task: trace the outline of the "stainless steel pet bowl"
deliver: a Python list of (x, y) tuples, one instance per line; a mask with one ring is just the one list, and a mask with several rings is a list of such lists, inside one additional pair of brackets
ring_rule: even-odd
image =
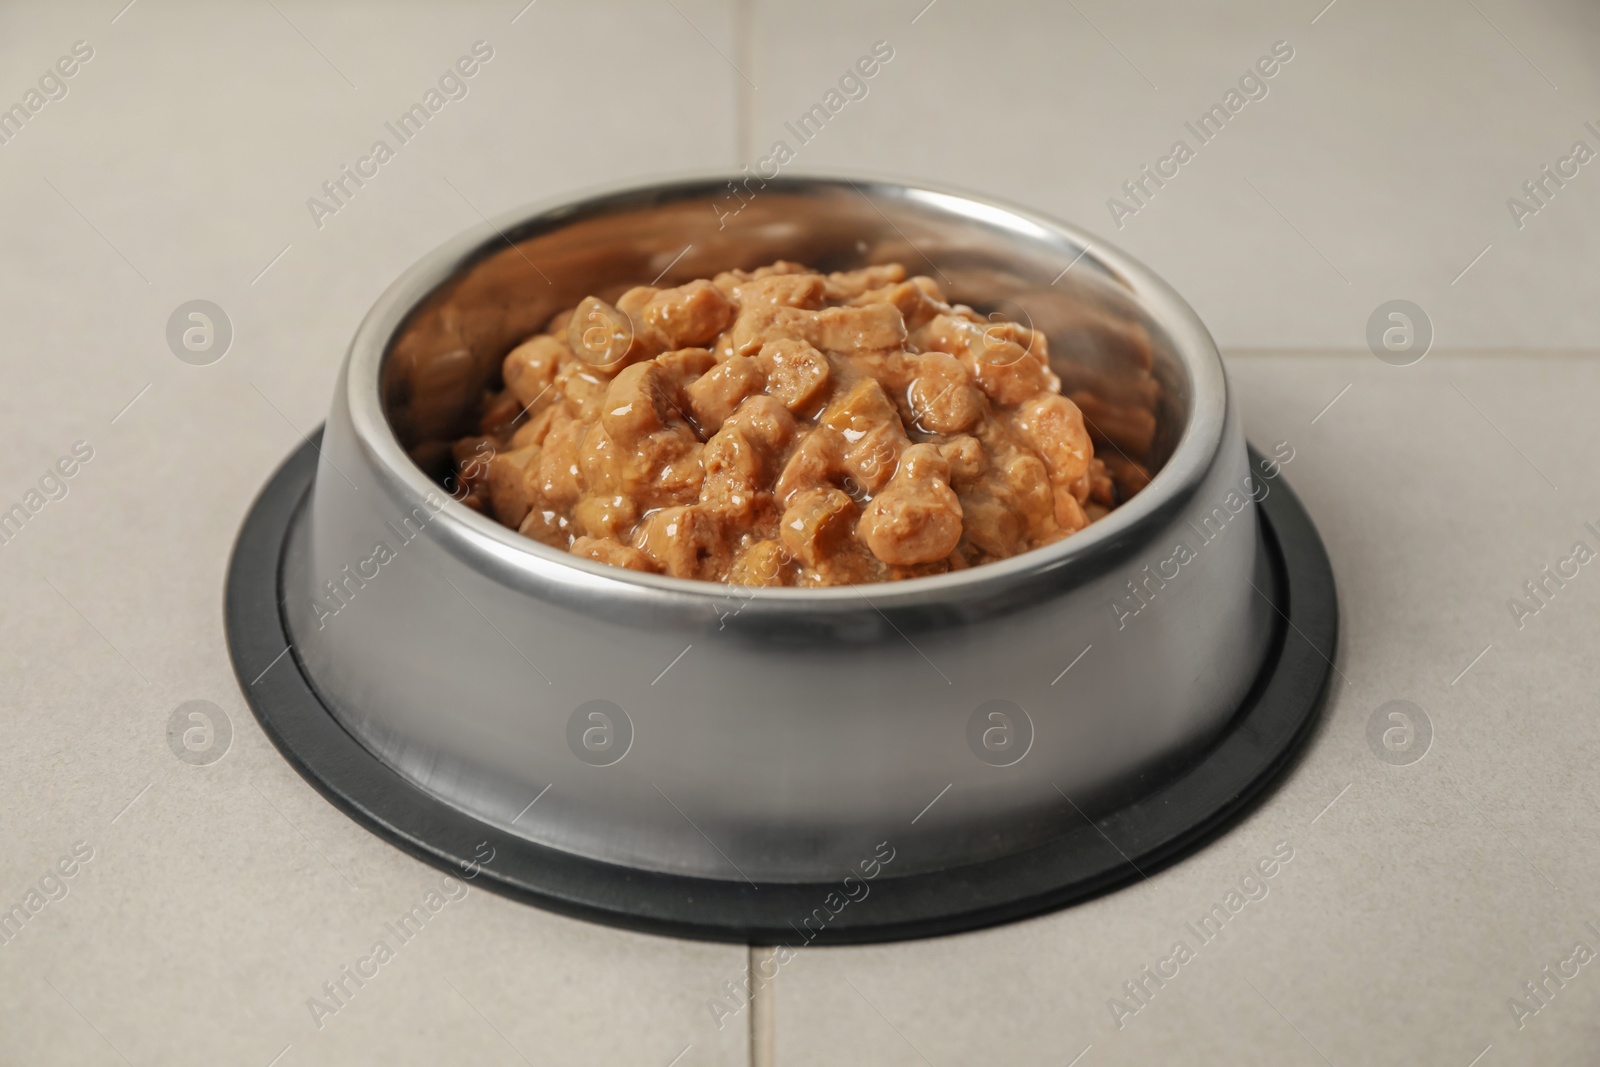
[[(269, 539), (277, 637), (246, 620), (266, 585), (230, 587), (230, 632), (240, 676), (275, 740), (327, 792), (379, 830), (440, 863), (474, 855), (511, 891), (589, 915), (714, 936), (769, 936), (783, 915), (878, 857), (877, 881), (937, 895), (969, 873), (1018, 862), (1178, 781), (1208, 757), (1283, 655), (1289, 601), (1280, 547), (1257, 511), (1289, 496), (1272, 463), (1253, 468), (1216, 346), (1190, 308), (1152, 272), (1083, 231), (985, 198), (909, 184), (818, 176), (731, 183), (726, 175), (630, 187), (511, 213), (432, 252), (384, 292), (351, 343), (312, 471), (302, 456), (299, 491), (281, 490)], [(1108, 516), (1055, 545), (958, 573), (861, 587), (742, 589), (625, 571), (551, 550), (455, 502), (438, 480), (449, 440), (467, 431), (505, 353), (562, 307), (654, 278), (663, 286), (779, 258), (840, 270), (894, 259), (939, 279), (953, 300), (1027, 319), (1046, 334), (1063, 380), (1103, 396), (1138, 396), (1158, 429), (1143, 441), (1151, 484)], [(285, 640), (294, 659), (277, 674), (305, 691), (303, 716), (321, 715), (356, 744), (335, 760), (263, 709), (275, 675), (253, 676)], [(1303, 698), (1278, 747), (1244, 781), (1269, 778), (1313, 715), (1326, 675), (1309, 656)], [(1050, 903), (1043, 889), (1022, 900), (950, 903), (969, 925)], [(368, 796), (339, 783), (341, 761), (368, 761)], [(1322, 662), (1333, 654), (1331, 575), (1323, 594)], [(1215, 798), (1184, 833), (1215, 823), (1233, 800)], [(429, 816), (384, 810), (391, 793)], [(911, 920), (885, 904), (880, 926)], [(250, 563), (248, 523), (234, 567)]]

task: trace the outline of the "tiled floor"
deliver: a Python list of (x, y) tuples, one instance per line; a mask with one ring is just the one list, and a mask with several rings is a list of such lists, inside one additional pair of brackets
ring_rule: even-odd
[[(911, 22), (926, 0), (905, 4), (762, 5), (756, 13), (755, 149), (763, 154), (773, 139), (797, 140), (783, 127), (817, 102), (876, 40), (895, 51), (862, 100), (848, 104), (799, 155), (794, 167), (834, 167), (920, 175), (1014, 199), (1097, 230), (1149, 264), (1178, 287), (1228, 348), (1360, 348), (1371, 309), (1389, 298), (1408, 298), (1429, 309), (1442, 346), (1595, 346), (1599, 335), (1581, 295), (1600, 258), (1594, 222), (1600, 209), (1600, 174), (1584, 168), (1519, 230), (1504, 202), (1581, 139), (1600, 151), (1600, 85), (1600, 70), (1589, 60), (1600, 32), (1600, 9), (1579, 1), (1531, 5), (1444, 0), (1385, 5), (1339, 0), (1312, 22), (1327, 0), (1291, 4), (1229, 0), (1187, 4), (1088, 2), (1013, 7), (937, 1)], [(1186, 130), (1281, 40), (1294, 53), (1208, 144)], [(1195, 156), (1118, 228), (1106, 203), (1130, 181), (1168, 154), (1182, 138)], [(1457, 275), (1489, 244), (1491, 250), (1454, 285)]]
[[(1600, 948), (1593, 922), (1596, 590), (1585, 571), (1520, 630), (1506, 603), (1600, 519), (1593, 468), (1600, 334), (1592, 308), (1600, 179), (1585, 165), (1519, 230), (1505, 202), (1581, 139), (1600, 149), (1598, 10), (1586, 3), (1251, 4), (786, 5), (680, 0), (482, 5), (114, 2), (0, 9), (0, 105), (17, 99), (80, 40), (94, 53), (0, 150), (0, 501), (14, 502), (80, 440), (94, 457), (0, 554), (0, 835), (0, 906), (20, 902), (79, 841), (94, 856), (0, 953), (0, 1063), (438, 1062), (712, 1064), (803, 1063), (1057, 1063), (1179, 1062), (1455, 1064), (1564, 1063), (1595, 1047), (1600, 983), (1586, 968), (1518, 1030), (1507, 1000), (1582, 939)], [(471, 890), (319, 1026), (307, 1002), (440, 880), (323, 803), (266, 743), (238, 693), (221, 636), (221, 578), (242, 512), (270, 470), (324, 415), (343, 347), (373, 298), (413, 259), (483, 216), (604, 182), (752, 162), (779, 138), (799, 149), (794, 167), (890, 172), (971, 187), (1085, 224), (1145, 259), (1193, 302), (1226, 350), (1251, 438), (1295, 445), (1289, 476), (1326, 537), (1341, 583), (1344, 681), (1307, 759), (1270, 802), (1210, 849), (1131, 888), (1059, 915), (954, 939), (804, 954), (772, 989), (771, 1043), (738, 1020), (719, 1030), (706, 1003), (746, 969), (745, 950), (633, 935), (558, 918)], [(1279, 840), (1295, 849), (1267, 892), (1119, 1029), (1107, 1004)], [(1106, 205), (1279, 40), (1295, 50), (1267, 87), (1118, 229)], [(319, 226), (306, 205), (479, 40), (494, 53), (426, 128)], [(1395, 296), (1427, 309), (1439, 350), (1412, 368), (1387, 367), (1365, 351), (1368, 315)], [(236, 332), (228, 357), (206, 368), (174, 360), (162, 332), (175, 306), (200, 296), (223, 306)], [(1391, 698), (1417, 702), (1436, 730), (1428, 758), (1403, 769), (1380, 764), (1364, 740), (1368, 717)], [(230, 716), (232, 748), (212, 766), (183, 765), (167, 745), (168, 718), (190, 699), (212, 700)], [(894, 57), (803, 147), (787, 128), (881, 40)]]

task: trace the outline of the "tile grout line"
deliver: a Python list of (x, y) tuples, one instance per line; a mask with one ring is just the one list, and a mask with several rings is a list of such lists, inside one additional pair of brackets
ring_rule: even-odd
[[(1534, 346), (1522, 347), (1504, 346), (1440, 348), (1431, 349), (1427, 359), (1437, 362), (1442, 358), (1450, 361), (1493, 359), (1593, 360), (1600, 357), (1600, 349), (1568, 346), (1546, 347)], [(1219, 348), (1225, 358), (1267, 359), (1371, 359), (1368, 349), (1318, 346), (1309, 347), (1288, 345), (1276, 346), (1221, 344)]]
[(752, 944), (747, 947), (747, 978), (750, 990), (749, 1057), (750, 1067), (772, 1067), (776, 1064), (775, 1023), (776, 992), (774, 988), (776, 973), (771, 981), (760, 981), (759, 961), (771, 956), (776, 949)]

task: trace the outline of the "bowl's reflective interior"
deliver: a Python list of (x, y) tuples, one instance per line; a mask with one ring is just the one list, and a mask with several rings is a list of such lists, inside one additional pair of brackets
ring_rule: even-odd
[(1164, 331), (1139, 304), (1129, 286), (1076, 238), (979, 201), (893, 185), (810, 179), (755, 181), (737, 191), (701, 181), (603, 197), (536, 217), (483, 244), (408, 317), (391, 341), (382, 374), (382, 397), (393, 430), (412, 458), (433, 477), (445, 474), (451, 441), (473, 431), (487, 389), (497, 388), (503, 355), (555, 316), (592, 293), (610, 301), (637, 284), (669, 286), (736, 268), (751, 269), (783, 258), (829, 271), (893, 261), (938, 280), (948, 299), (1032, 325), (1048, 337), (1053, 365), (1067, 394), (1082, 408), (1098, 448), (1113, 447), (1156, 473), (1183, 434), (1190, 408), (1190, 380)]

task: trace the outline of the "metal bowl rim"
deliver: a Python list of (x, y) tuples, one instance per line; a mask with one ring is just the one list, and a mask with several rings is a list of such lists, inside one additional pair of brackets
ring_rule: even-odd
[(393, 339), (418, 305), (467, 265), (509, 241), (506, 231), (666, 193), (670, 201), (718, 193), (741, 174), (701, 170), (647, 181), (630, 181), (546, 199), (505, 212), (441, 244), (398, 277), (377, 299), (351, 340), (341, 389), (359, 445), (396, 498), (412, 503), (440, 497), (444, 505), (429, 521), (429, 532), (457, 556), (501, 581), (535, 591), (559, 586), (579, 595), (618, 596), (646, 603), (739, 601), (764, 613), (867, 605), (862, 610), (956, 601), (1034, 579), (1069, 565), (1082, 565), (1132, 539), (1147, 541), (1159, 531), (1165, 506), (1200, 484), (1222, 445), (1229, 397), (1226, 377), (1216, 345), (1192, 308), (1163, 280), (1137, 260), (1086, 231), (1000, 199), (952, 187), (879, 176), (819, 170), (774, 178), (768, 183), (788, 192), (848, 186), (870, 200), (869, 193), (920, 201), (984, 225), (1044, 236), (1071, 245), (1086, 260), (1125, 287), (1140, 307), (1167, 333), (1190, 384), (1188, 423), (1169, 459), (1136, 497), (1086, 529), (1053, 544), (959, 572), (891, 582), (815, 588), (729, 586), (722, 583), (646, 574), (583, 559), (538, 543), (449, 498), (404, 451), (381, 403), (381, 370)]

